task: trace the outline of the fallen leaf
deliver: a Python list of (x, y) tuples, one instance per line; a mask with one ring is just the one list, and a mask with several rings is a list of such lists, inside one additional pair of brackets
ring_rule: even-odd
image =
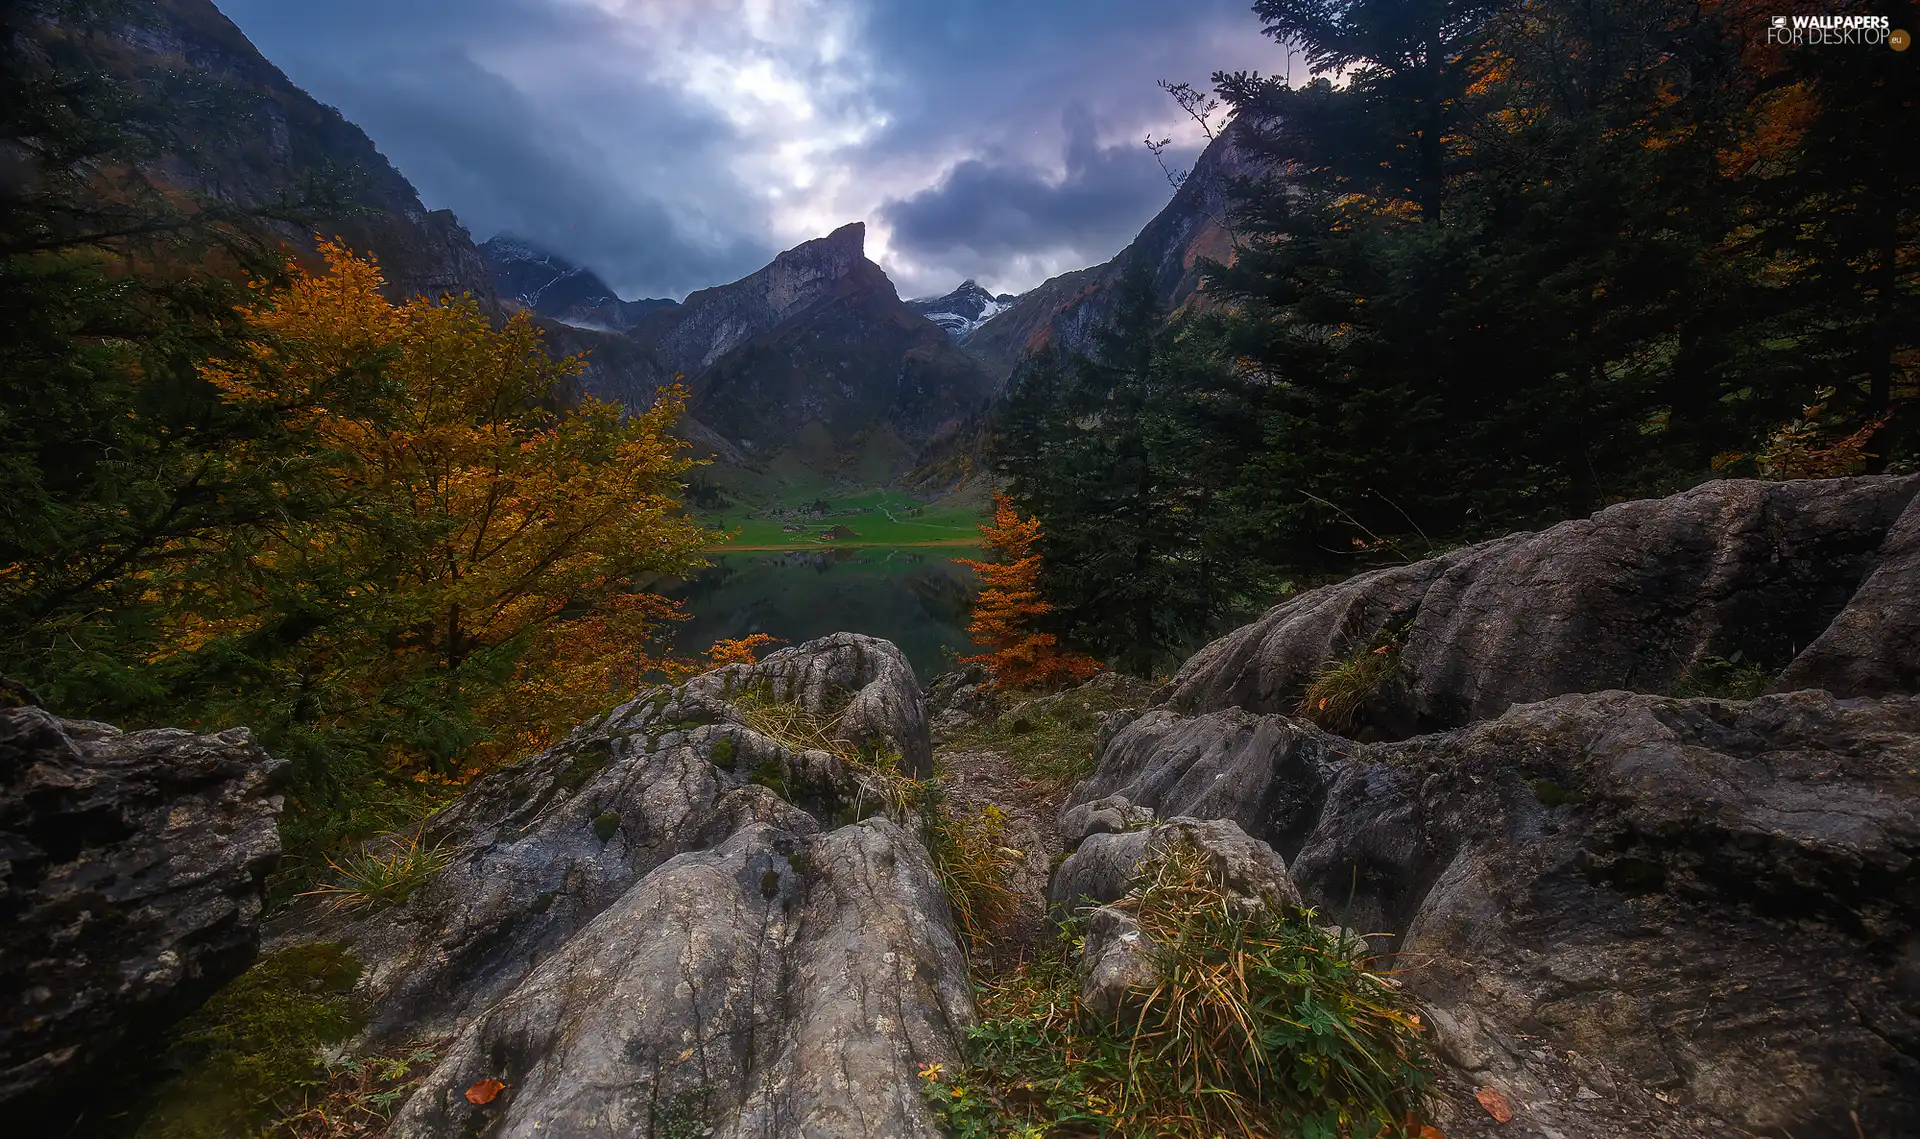
[(468, 1101), (477, 1105), (486, 1105), (493, 1101), (507, 1085), (502, 1080), (487, 1078), (475, 1083), (465, 1091), (465, 1096)]
[(1476, 1091), (1476, 1099), (1496, 1122), (1502, 1124), (1510, 1122), (1514, 1115), (1513, 1109), (1504, 1095), (1492, 1087), (1482, 1087)]
[(1431, 1126), (1427, 1125), (1422, 1125), (1417, 1133), (1418, 1139), (1446, 1139), (1443, 1133)]

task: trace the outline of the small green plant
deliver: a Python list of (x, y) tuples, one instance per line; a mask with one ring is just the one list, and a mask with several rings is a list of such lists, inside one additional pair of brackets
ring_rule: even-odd
[(396, 1052), (325, 1059), (326, 1081), (323, 1088), (310, 1095), (305, 1109), (276, 1121), (268, 1131), (277, 1139), (366, 1139), (385, 1134), (394, 1112), (414, 1092), (439, 1058), (434, 1049), (415, 1047)]
[(926, 783), (923, 804), (928, 849), (957, 925), (977, 958), (984, 951), (994, 931), (1013, 916), (1020, 900), (1012, 885), (1013, 870), (1026, 855), (1005, 845), (1005, 815), (993, 803), (965, 816), (950, 811), (937, 782)]
[(1345, 660), (1330, 663), (1314, 674), (1303, 694), (1297, 710), (1299, 715), (1330, 731), (1342, 733), (1350, 732), (1356, 728), (1367, 705), (1377, 697), (1397, 668), (1401, 634), (1395, 629), (1383, 629), (1371, 642)]
[(300, 895), (325, 898), (333, 910), (346, 910), (379, 908), (404, 901), (429, 878), (451, 861), (451, 854), (436, 847), (423, 846), (417, 834), (403, 845), (393, 844), (384, 853), (363, 848), (343, 861), (327, 860), (334, 879)]
[(735, 742), (730, 736), (723, 736), (713, 742), (710, 753), (712, 762), (718, 767), (727, 770), (733, 770), (736, 762), (736, 747)]
[(1151, 991), (1140, 991), (1117, 1022), (1093, 1017), (1078, 1005), (1078, 929), (1070, 922), (1057, 943), (1009, 977), (980, 986), (981, 1023), (968, 1036), (968, 1064), (959, 1072), (923, 1068), (924, 1089), (936, 1113), (955, 1135), (1072, 1134), (1357, 1138), (1413, 1135), (1431, 1070), (1416, 1013), (1392, 982), (1357, 962), (1306, 913), (1270, 909), (1247, 917), (1217, 883), (1204, 852), (1175, 846), (1150, 865), (1120, 907), (1130, 911), (1156, 952), (1161, 980)]
[(1763, 694), (1775, 675), (1775, 671), (1757, 662), (1746, 659), (1739, 649), (1726, 656), (1706, 657), (1690, 666), (1675, 683), (1673, 694), (1677, 697), (1714, 697), (1726, 699), (1751, 699)]
[(174, 1050), (185, 1063), (183, 1074), (163, 1090), (155, 1107), (137, 1133), (140, 1139), (217, 1139), (254, 1134), (273, 1120), (305, 1109), (307, 1097), (328, 1081), (321, 1052), (351, 1037), (364, 1023), (364, 1011), (351, 994), (361, 966), (341, 945), (326, 943), (292, 947), (267, 957), (222, 989), (173, 1031)]
[(712, 1092), (705, 1088), (679, 1095), (656, 1111), (654, 1133), (665, 1139), (709, 1139), (715, 1132), (715, 1127), (709, 1120)]

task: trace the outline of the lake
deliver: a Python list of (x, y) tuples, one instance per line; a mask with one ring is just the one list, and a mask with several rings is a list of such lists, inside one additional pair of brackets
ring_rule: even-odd
[(699, 654), (717, 640), (767, 633), (794, 645), (835, 632), (850, 631), (885, 638), (901, 648), (923, 683), (951, 667), (952, 656), (972, 649), (964, 630), (978, 582), (972, 571), (953, 562), (954, 557), (980, 557), (977, 549), (933, 547), (907, 548), (853, 547), (818, 550), (714, 554), (710, 568), (667, 592), (684, 603), (691, 616), (676, 628), (675, 647), (681, 654)]

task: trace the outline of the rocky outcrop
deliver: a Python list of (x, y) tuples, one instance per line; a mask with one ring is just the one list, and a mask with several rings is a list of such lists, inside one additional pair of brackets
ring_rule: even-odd
[(1915, 599), (1915, 559), (1920, 548), (1920, 475), (1778, 482), (1720, 481), (1666, 499), (1630, 502), (1540, 532), (1515, 534), (1408, 565), (1379, 570), (1293, 598), (1193, 656), (1160, 696), (1167, 708), (1190, 714), (1236, 707), (1259, 713), (1293, 712), (1316, 671), (1386, 639), (1397, 645), (1394, 676), (1367, 705), (1362, 716), (1370, 731), (1392, 739), (1495, 717), (1514, 704), (1570, 693), (1620, 688), (1665, 693), (1714, 659), (1738, 659), (1786, 669), (1782, 686), (1830, 685), (1849, 695), (1911, 688), (1920, 626)]
[[(1499, 1128), (1470, 1099), (1440, 1126), (1449, 1135), (1723, 1134), (1729, 1124), (1758, 1134), (1851, 1137), (1855, 1111), (1866, 1135), (1906, 1135), (1920, 1112), (1920, 929), (1920, 696), (1840, 700), (1817, 690), (1735, 701), (1669, 698), (1612, 691), (1517, 705), (1495, 720), (1394, 744), (1354, 744), (1284, 717), (1232, 709), (1189, 718), (1163, 710), (1140, 717), (1105, 745), (1074, 820), (1088, 829), (1103, 812), (1140, 826), (1125, 810), (1229, 820), (1282, 855), (1306, 901), (1397, 953), (1401, 975), (1428, 1006), (1457, 1088), (1492, 1087), (1517, 1108), (1515, 1123)], [(1091, 836), (1085, 863), (1104, 866), (1152, 830)], [(1061, 868), (1054, 895), (1112, 893), (1111, 874), (1090, 889), (1078, 853)]]
[[(964, 962), (931, 862), (917, 834), (885, 816), (891, 793), (883, 767), (925, 774), (931, 757), (920, 692), (905, 659), (887, 642), (844, 633), (644, 694), (580, 730), (545, 754), (483, 780), (419, 836), (450, 860), (400, 908), (369, 915), (311, 914), (280, 932), (281, 939), (343, 941), (363, 961), (373, 1040), (451, 1036), (450, 1050), (395, 1120), (395, 1136), (576, 1134), (599, 1128), (640, 1135), (935, 1134), (916, 1077), (919, 1064), (956, 1061), (956, 1032), (973, 1017)], [(461, 1094), (481, 1079), (501, 1079), (507, 1090), (483, 1106)]]
[(265, 877), (281, 851), (276, 827), (286, 766), (264, 754), (241, 728), (206, 736), (171, 729), (125, 733), (100, 723), (63, 720), (31, 705), (0, 709), (0, 989), (0, 1098), (12, 1126), (33, 1134), (70, 1104), (85, 1098), (105, 1067), (154, 1037), (250, 964), (258, 944)]
[(1796, 656), (1773, 685), (1775, 692), (1817, 687), (1844, 696), (1920, 691), (1920, 493), (1916, 493), (1875, 554), (1871, 571), (1842, 610), (1814, 642)]

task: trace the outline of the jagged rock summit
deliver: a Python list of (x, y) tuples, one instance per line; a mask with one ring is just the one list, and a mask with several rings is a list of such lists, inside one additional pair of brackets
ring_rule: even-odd
[(502, 301), (519, 305), (538, 314), (575, 327), (602, 332), (625, 331), (648, 313), (678, 303), (668, 299), (623, 300), (594, 271), (577, 265), (525, 239), (502, 232), (479, 246)]
[(944, 296), (906, 301), (907, 306), (940, 326), (957, 342), (963, 342), (984, 323), (1012, 306), (1019, 298), (1014, 294), (994, 295), (970, 277), (954, 290)]

